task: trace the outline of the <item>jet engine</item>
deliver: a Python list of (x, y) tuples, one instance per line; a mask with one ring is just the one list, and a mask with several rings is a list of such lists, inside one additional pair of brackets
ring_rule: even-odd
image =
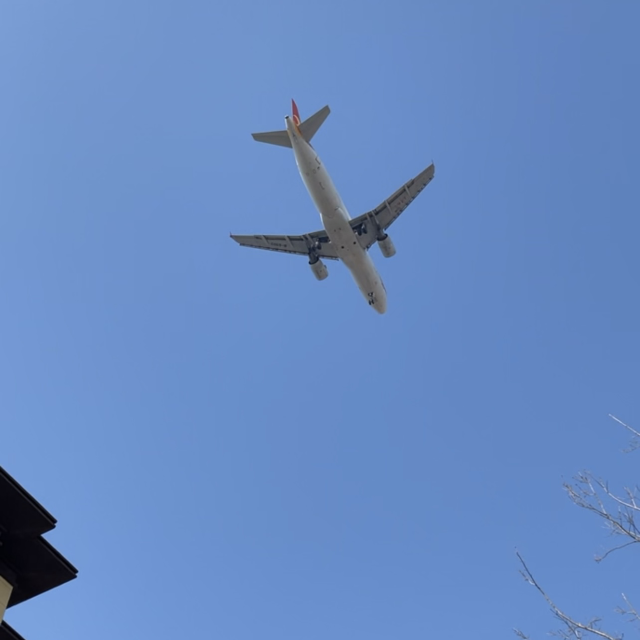
[(395, 247), (391, 239), (387, 233), (380, 239), (378, 239), (378, 243), (381, 253), (386, 259), (395, 255), (396, 251)]
[(316, 257), (314, 262), (310, 260), (309, 263), (312, 271), (317, 280), (321, 281), (328, 277), (328, 270), (326, 266), (322, 261), (322, 260)]

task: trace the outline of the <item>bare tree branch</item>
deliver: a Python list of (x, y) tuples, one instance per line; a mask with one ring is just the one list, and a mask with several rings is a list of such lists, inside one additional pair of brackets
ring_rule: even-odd
[(616, 612), (624, 616), (630, 617), (629, 622), (640, 622), (640, 615), (633, 605), (630, 602), (626, 595), (622, 593), (622, 597), (626, 604), (626, 608), (622, 607), (616, 608)]
[(620, 424), (632, 433), (633, 437), (630, 444), (628, 448), (623, 450), (623, 452), (628, 453), (640, 448), (640, 433), (611, 414), (608, 414), (611, 418)]
[[(565, 483), (564, 487), (572, 501), (578, 506), (594, 513), (604, 520), (612, 535), (620, 535), (630, 539), (626, 543), (613, 547), (601, 556), (596, 556), (596, 561), (600, 561), (615, 551), (640, 542), (640, 532), (635, 520), (636, 513), (640, 511), (636, 495), (638, 489), (624, 488), (627, 498), (622, 498), (612, 492), (606, 482), (595, 477), (589, 472), (582, 472), (576, 476), (574, 484)], [(613, 509), (608, 508), (605, 500), (612, 504)]]
[[(607, 482), (596, 477), (589, 472), (583, 471), (576, 476), (573, 483), (563, 483), (570, 499), (578, 506), (595, 514), (603, 519), (612, 536), (625, 536), (626, 541), (610, 549), (600, 556), (596, 556), (596, 561), (600, 562), (613, 552), (640, 543), (640, 530), (635, 519), (640, 510), (640, 488), (624, 487), (624, 495), (620, 496), (610, 490)], [(563, 623), (564, 627), (552, 634), (567, 640), (582, 640), (586, 634), (592, 634), (606, 640), (622, 640), (622, 635), (614, 636), (602, 630), (599, 626), (599, 619), (595, 618), (587, 623), (580, 622), (570, 617), (562, 611), (536, 581), (520, 554), (515, 552), (522, 566), (520, 573), (527, 582), (535, 587), (546, 601), (555, 617)], [(617, 613), (627, 618), (629, 622), (640, 623), (640, 614), (623, 593), (624, 606), (616, 608)], [(611, 414), (609, 416), (633, 434), (629, 448), (622, 450), (626, 453), (640, 449), (640, 433)], [(529, 640), (528, 636), (515, 627), (513, 632), (522, 640)]]
[[(595, 618), (585, 624), (574, 619), (560, 609), (534, 578), (521, 555), (516, 550), (516, 554), (523, 568), (520, 572), (524, 579), (530, 584), (536, 588), (546, 601), (555, 617), (559, 619), (566, 627), (553, 633), (566, 640), (574, 639), (581, 640), (587, 633), (597, 636), (606, 640), (622, 640), (622, 636), (615, 636), (608, 633), (599, 628), (598, 624), (600, 620)], [(528, 640), (528, 636), (518, 629), (513, 630), (522, 640)]]
[(636, 541), (631, 541), (626, 543), (610, 549), (606, 551), (603, 555), (599, 556), (596, 555), (594, 559), (598, 563), (605, 559), (606, 557), (615, 551), (622, 549), (636, 543)]

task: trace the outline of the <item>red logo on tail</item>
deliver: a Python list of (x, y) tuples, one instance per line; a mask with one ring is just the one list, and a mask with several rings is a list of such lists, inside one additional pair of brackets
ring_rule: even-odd
[(292, 111), (294, 123), (298, 126), (300, 125), (301, 121), (299, 114), (298, 108), (294, 100), (292, 98)]

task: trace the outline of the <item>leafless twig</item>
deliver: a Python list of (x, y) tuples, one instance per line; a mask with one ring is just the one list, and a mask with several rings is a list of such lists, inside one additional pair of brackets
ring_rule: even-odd
[[(627, 542), (612, 548), (603, 555), (596, 557), (596, 561), (600, 561), (614, 551), (627, 547), (640, 542), (640, 531), (636, 523), (635, 516), (640, 510), (637, 495), (638, 489), (625, 488), (626, 498), (622, 498), (611, 491), (607, 482), (597, 478), (589, 472), (582, 472), (576, 476), (574, 484), (565, 483), (564, 487), (572, 501), (578, 506), (592, 512), (602, 518), (605, 522), (612, 535), (620, 535), (628, 538)], [(607, 505), (612, 504), (613, 510)]]
[[(546, 601), (555, 617), (564, 624), (564, 628), (552, 633), (566, 640), (582, 640), (586, 634), (591, 634), (607, 640), (622, 640), (622, 636), (615, 636), (608, 633), (599, 628), (599, 619), (595, 618), (587, 623), (582, 623), (574, 619), (560, 609), (535, 579), (519, 552), (515, 552), (522, 566), (520, 573), (527, 582), (536, 588)], [(527, 636), (519, 629), (513, 629), (517, 636), (524, 640), (529, 640)]]
[(617, 422), (630, 431), (633, 437), (628, 448), (623, 450), (623, 452), (628, 453), (640, 448), (640, 433), (611, 414), (608, 415)]
[[(640, 543), (640, 530), (636, 522), (636, 516), (640, 511), (640, 490), (637, 486), (633, 489), (625, 486), (623, 495), (618, 495), (610, 490), (607, 482), (597, 478), (589, 472), (582, 472), (576, 476), (573, 483), (565, 483), (564, 487), (570, 498), (576, 505), (589, 511), (603, 519), (611, 534), (626, 537), (625, 542), (608, 550), (602, 555), (595, 558), (598, 563), (615, 551)], [(600, 620), (595, 618), (587, 623), (582, 623), (565, 614), (554, 602), (534, 578), (520, 554), (515, 552), (522, 566), (520, 573), (527, 582), (535, 587), (546, 601), (555, 617), (563, 623), (564, 627), (553, 633), (565, 640), (582, 640), (586, 634), (592, 634), (606, 640), (622, 640), (622, 635), (614, 636), (602, 630), (599, 625)], [(628, 618), (630, 622), (640, 623), (640, 615), (624, 594), (621, 594), (626, 606), (617, 608), (616, 612)], [(630, 446), (622, 451), (626, 453), (640, 449), (640, 433), (609, 413), (611, 418), (627, 429), (632, 435)], [(515, 634), (522, 640), (530, 640), (520, 629), (514, 629)]]
[(625, 603), (626, 607), (620, 607), (616, 608), (616, 612), (624, 616), (629, 617), (629, 622), (640, 622), (640, 615), (633, 605), (630, 602), (626, 595), (622, 593), (622, 597)]

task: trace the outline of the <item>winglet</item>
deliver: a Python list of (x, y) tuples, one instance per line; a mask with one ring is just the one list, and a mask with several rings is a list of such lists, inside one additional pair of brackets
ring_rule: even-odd
[(294, 100), (292, 98), (292, 112), (293, 118), (295, 125), (299, 127), (300, 123), (301, 125), (301, 120), (299, 114), (298, 108)]

